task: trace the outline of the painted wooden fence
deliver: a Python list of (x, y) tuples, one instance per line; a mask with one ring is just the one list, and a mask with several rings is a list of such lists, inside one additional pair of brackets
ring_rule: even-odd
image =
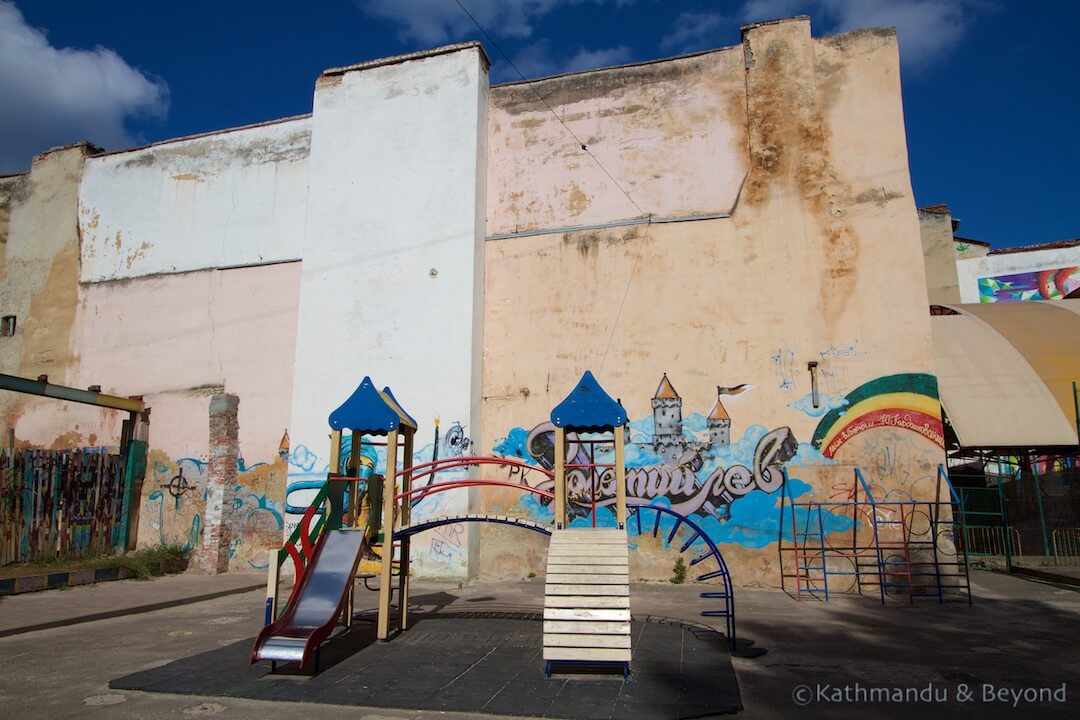
[(61, 556), (103, 555), (122, 547), (127, 539), (124, 530), (125, 470), (121, 456), (94, 449), (72, 451), (10, 450), (0, 451), (0, 564), (45, 560)]

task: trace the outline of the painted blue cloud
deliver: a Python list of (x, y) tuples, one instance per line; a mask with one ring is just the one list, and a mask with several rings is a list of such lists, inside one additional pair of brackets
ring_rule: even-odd
[(849, 401), (845, 398), (827, 395), (828, 394), (819, 394), (819, 400), (818, 407), (814, 407), (812, 394), (807, 394), (795, 402), (787, 405), (811, 417), (821, 417), (830, 411), (847, 405)]
[(526, 446), (526, 442), (530, 431), (524, 429), (519, 427), (515, 427), (510, 430), (505, 438), (499, 439), (493, 448), (495, 453), (508, 457), (512, 457), (517, 458), (529, 464), (537, 465), (536, 461), (529, 453)]

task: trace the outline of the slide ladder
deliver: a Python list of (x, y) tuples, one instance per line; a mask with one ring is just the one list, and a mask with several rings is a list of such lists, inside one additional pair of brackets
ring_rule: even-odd
[(553, 663), (603, 664), (616, 663), (621, 664), (624, 676), (628, 675), (631, 658), (628, 551), (626, 531), (612, 528), (571, 528), (554, 531), (550, 540), (546, 580), (543, 631), (543, 656), (549, 678)]

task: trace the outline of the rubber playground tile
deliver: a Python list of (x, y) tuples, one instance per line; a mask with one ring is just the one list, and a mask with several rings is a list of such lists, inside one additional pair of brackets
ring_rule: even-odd
[(596, 719), (605, 719), (611, 716), (615, 704), (625, 684), (619, 680), (566, 680), (562, 690), (553, 701), (545, 714), (551, 717)]
[(493, 714), (537, 716), (543, 717), (568, 681), (557, 679), (541, 679), (539, 680), (522, 680), (506, 687), (481, 708), (481, 712)]
[(448, 616), (424, 616), (411, 630), (386, 643), (375, 642), (372, 623), (359, 622), (324, 645), (320, 655), (320, 673), (312, 676), (310, 667), (301, 672), (295, 665), (281, 665), (277, 675), (270, 675), (268, 664), (249, 665), (250, 639), (110, 681), (113, 689), (376, 707), (538, 716), (556, 718), (688, 718), (739, 710), (742, 704), (725, 643), (694, 643), (686, 628), (676, 624), (635, 623), (635, 638), (647, 638), (644, 651), (635, 654), (630, 681), (615, 677), (545, 677), (541, 649), (542, 623), (532, 619)]

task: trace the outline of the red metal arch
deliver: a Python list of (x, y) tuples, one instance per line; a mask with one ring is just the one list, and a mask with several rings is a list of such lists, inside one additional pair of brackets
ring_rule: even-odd
[(493, 456), (461, 456), (463, 457), (445, 458), (416, 465), (408, 470), (412, 479), (415, 480), (438, 472), (466, 467), (484, 465), (495, 465), (519, 468), (523, 471), (536, 471), (550, 478), (554, 478), (554, 472), (540, 466), (526, 463), (517, 459)]
[(480, 486), (499, 486), (512, 488), (531, 493), (550, 499), (554, 499), (554, 493), (527, 485), (506, 481), (471, 479), (466, 479), (422, 486), (395, 495), (395, 500), (400, 500), (418, 495), (420, 499), (432, 494), (465, 487)]

